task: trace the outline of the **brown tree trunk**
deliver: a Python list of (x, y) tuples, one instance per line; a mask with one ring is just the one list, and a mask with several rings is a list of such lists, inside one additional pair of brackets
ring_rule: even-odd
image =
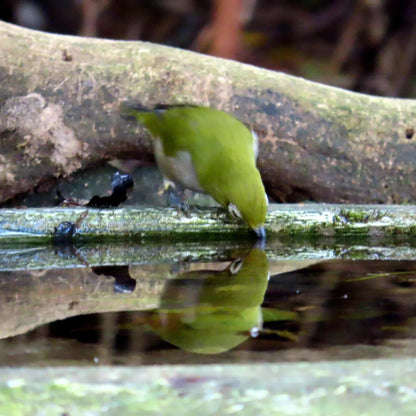
[(269, 195), (277, 200), (292, 201), (307, 199), (330, 202), (395, 203), (414, 201), (416, 190), (414, 185), (416, 152), (415, 137), (416, 101), (382, 98), (358, 94), (243, 64), (149, 43), (112, 41), (47, 34), (26, 29), (0, 22), (0, 201), (6, 200), (31, 189), (43, 181), (67, 176), (76, 171), (113, 158), (132, 157), (150, 159), (152, 151), (148, 136), (136, 124), (129, 124), (119, 116), (119, 103), (126, 99), (132, 99), (150, 107), (156, 104), (192, 103), (218, 108), (235, 115), (258, 133), (260, 138), (259, 167)]

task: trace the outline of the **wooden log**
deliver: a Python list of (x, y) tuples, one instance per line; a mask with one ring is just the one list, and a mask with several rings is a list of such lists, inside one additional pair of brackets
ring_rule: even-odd
[(4, 201), (50, 180), (69, 176), (74, 172), (110, 159), (127, 157), (148, 160), (153, 157), (149, 138), (141, 128), (122, 119), (119, 114), (119, 104), (127, 98), (150, 107), (158, 103), (173, 104), (191, 103), (219, 108), (233, 114), (258, 133), (260, 140), (259, 167), (269, 195), (274, 199), (289, 202), (304, 200), (363, 203), (399, 203), (415, 201), (416, 148), (415, 137), (416, 101), (376, 97), (354, 93), (240, 63), (149, 43), (114, 41), (47, 34), (0, 22), (0, 200)]

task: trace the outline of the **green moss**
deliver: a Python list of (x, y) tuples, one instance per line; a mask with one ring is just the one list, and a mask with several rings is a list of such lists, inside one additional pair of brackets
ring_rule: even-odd
[(407, 229), (409, 237), (410, 236), (416, 236), (416, 227), (414, 224), (413, 226), (409, 226)]
[(352, 209), (341, 209), (338, 215), (334, 215), (334, 223), (342, 223), (346, 224), (351, 223), (366, 223), (370, 221), (380, 220), (385, 214), (381, 211), (377, 209), (370, 211), (366, 210)]
[(291, 224), (283, 227), (276, 232), (267, 232), (271, 235), (275, 234), (281, 237), (291, 237), (302, 236), (300, 237), (308, 239), (312, 237), (315, 238), (325, 235), (325, 227), (321, 225), (317, 224), (293, 224), (288, 223)]
[(334, 235), (337, 236), (343, 237), (352, 236), (369, 236), (370, 232), (370, 227), (363, 227), (357, 228), (346, 224), (341, 227), (335, 227), (334, 231)]

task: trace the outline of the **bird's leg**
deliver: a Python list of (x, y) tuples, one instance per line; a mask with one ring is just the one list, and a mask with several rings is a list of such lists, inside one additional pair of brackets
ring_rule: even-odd
[(189, 214), (190, 209), (189, 205), (185, 199), (185, 193), (183, 188), (168, 180), (164, 179), (163, 183), (164, 187), (164, 192), (167, 198), (167, 204), (169, 207), (173, 207), (186, 214)]

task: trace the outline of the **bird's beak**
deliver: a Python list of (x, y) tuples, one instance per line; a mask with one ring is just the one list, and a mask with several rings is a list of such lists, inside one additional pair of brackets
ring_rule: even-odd
[(262, 226), (255, 229), (254, 230), (258, 238), (262, 240), (265, 240), (266, 236), (265, 228)]

